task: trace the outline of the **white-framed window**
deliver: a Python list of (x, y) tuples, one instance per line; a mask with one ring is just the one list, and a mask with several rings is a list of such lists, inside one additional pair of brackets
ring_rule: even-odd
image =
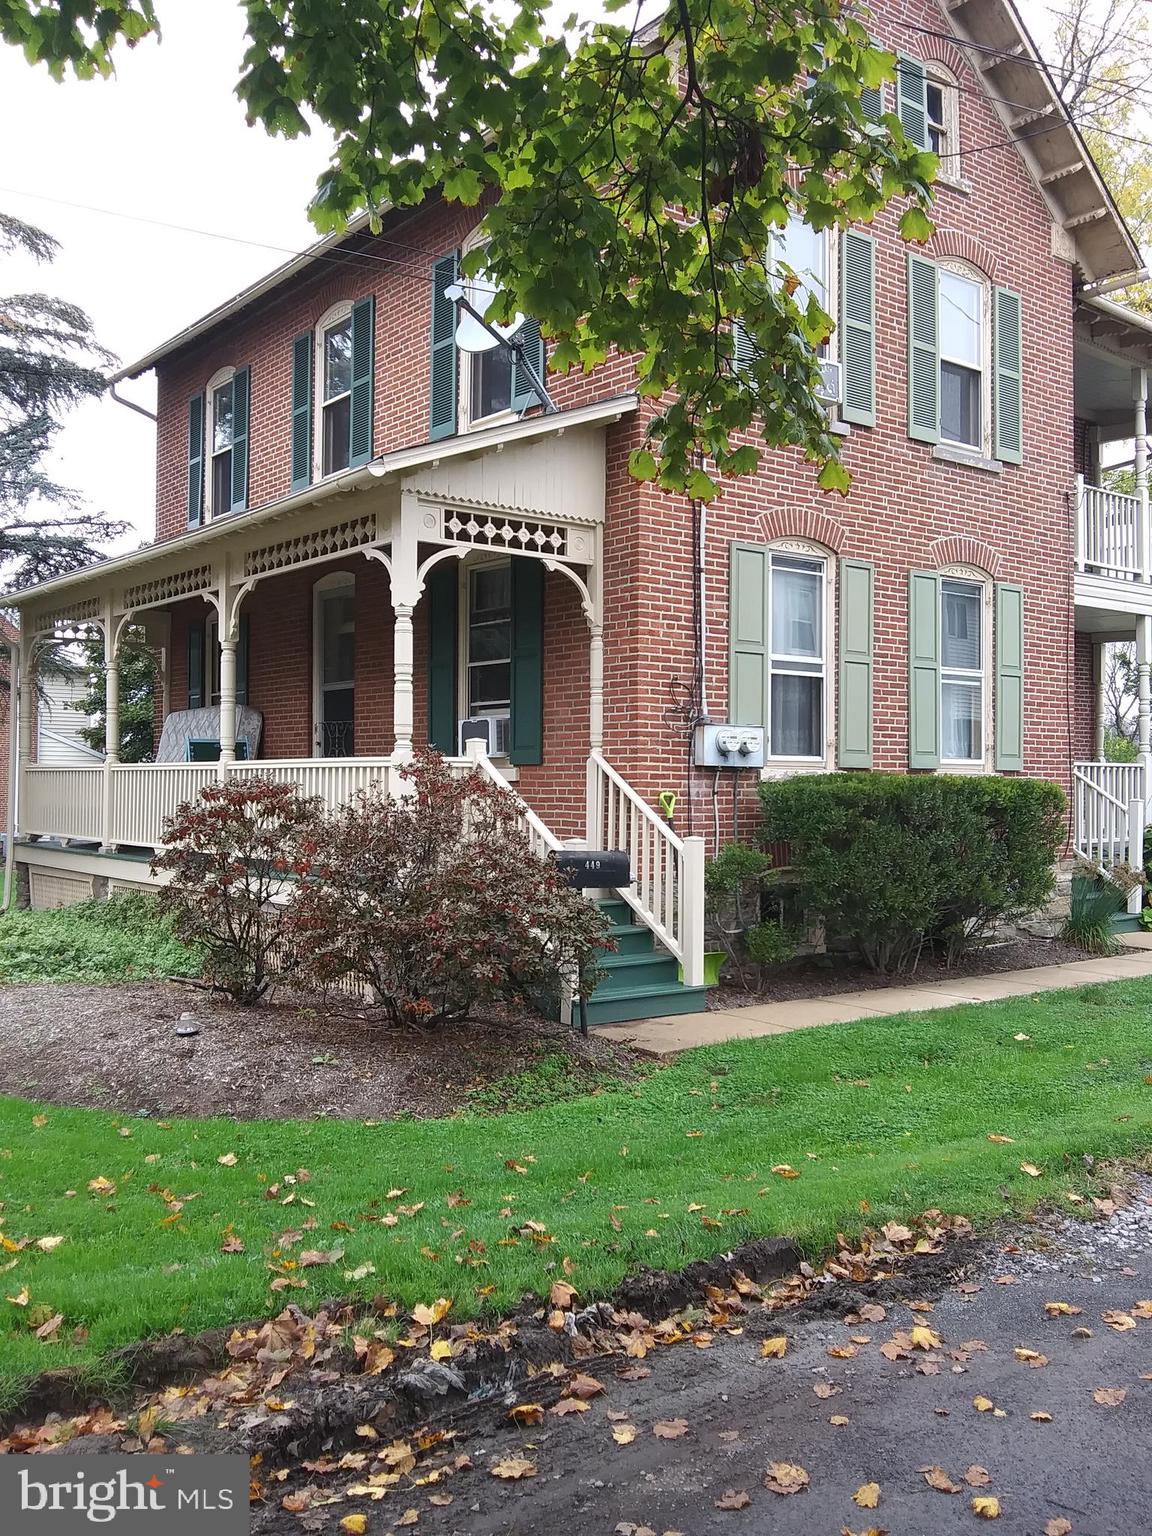
[(233, 498), (234, 458), (236, 437), (235, 390), (235, 369), (230, 367), (216, 373), (206, 386), (206, 459), (208, 466), (206, 481), (206, 511), (209, 518), (225, 515), (231, 511)]
[(461, 670), (464, 697), (461, 701), (465, 718), (491, 720), (492, 757), (507, 755), (511, 705), (512, 597), (510, 560), (500, 560), (468, 565), (462, 570), (466, 623), (461, 626), (464, 655)]
[(813, 296), (834, 322), (832, 334), (819, 349), (819, 356), (826, 361), (835, 361), (838, 348), (835, 324), (837, 295), (837, 242), (828, 230), (815, 230), (794, 213), (789, 218), (788, 224), (773, 237), (770, 258), (778, 271), (781, 263), (790, 268), (801, 281), (794, 296), (799, 306), (805, 307), (809, 296)]
[(988, 451), (991, 411), (991, 306), (986, 282), (972, 269), (957, 263), (939, 264), (938, 312), (939, 316), (939, 427), (941, 441)]
[(314, 614), (313, 673), (314, 679), (314, 755), (318, 757), (342, 757), (354, 755), (355, 683), (355, 576), (342, 570), (316, 581), (313, 590)]
[(949, 70), (939, 63), (931, 62), (926, 65), (925, 98), (928, 146), (941, 161), (940, 174), (946, 179), (957, 182), (961, 177), (959, 130), (959, 96), (957, 82)]
[(775, 762), (824, 762), (827, 756), (828, 664), (828, 563), (823, 556), (774, 549), (770, 555), (768, 604), (769, 682), (768, 760)]
[(352, 303), (344, 302), (329, 310), (316, 328), (316, 384), (315, 393), (317, 417), (314, 438), (316, 446), (316, 476), (322, 478), (346, 469), (349, 463), (352, 374)]
[(983, 766), (987, 760), (989, 745), (987, 666), (989, 650), (990, 609), (987, 585), (979, 581), (946, 575), (940, 580), (940, 676), (941, 764), (956, 766)]
[[(458, 414), (462, 431), (480, 425), (491, 425), (505, 419), (512, 419), (513, 373), (511, 353), (502, 345), (483, 352), (470, 352), (461, 348), (458, 353)], [(461, 279), (468, 301), (480, 315), (485, 316), (497, 290), (482, 270), (471, 279)], [(474, 234), (462, 247), (462, 256), (486, 243), (479, 234)]]

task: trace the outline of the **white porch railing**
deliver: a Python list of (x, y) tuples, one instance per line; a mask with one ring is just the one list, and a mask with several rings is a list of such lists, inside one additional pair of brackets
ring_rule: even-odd
[(1086, 484), (1082, 476), (1076, 476), (1076, 566), (1078, 571), (1128, 581), (1152, 581), (1152, 572), (1149, 568), (1148, 532), (1140, 498)]
[(195, 800), (202, 789), (216, 782), (219, 777), (218, 766), (209, 764), (118, 764), (107, 768), (110, 794), (109, 824), (106, 830), (99, 828), (94, 834), (103, 845), (161, 846), (163, 823), (182, 802)]
[[(1076, 853), (1095, 866), (1106, 871), (1125, 864), (1136, 871), (1143, 868), (1143, 843), (1146, 818), (1146, 790), (1143, 764), (1085, 761), (1073, 763), (1074, 846)], [(1138, 886), (1134, 893), (1137, 911), (1142, 892)]]
[(376, 784), (384, 796), (392, 795), (398, 781), (398, 770), (390, 758), (345, 758), (254, 761), (233, 763), (228, 770), (228, 778), (241, 779), (257, 777), (279, 783), (294, 784), (304, 796), (320, 798), (329, 811)]
[(591, 847), (626, 851), (634, 877), (633, 887), (619, 889), (617, 893), (681, 963), (686, 984), (703, 985), (705, 844), (703, 838), (681, 838), (609, 764), (599, 752), (590, 753), (587, 768), (587, 840)]
[(501, 774), (485, 753), (478, 750), (463, 760), (450, 760), (454, 769), (463, 773), (477, 767), (484, 776), (510, 796), (518, 805), (518, 824), (528, 840), (533, 852), (539, 857), (543, 858), (554, 852), (562, 850), (565, 845), (550, 830)]
[(103, 821), (105, 772), (101, 766), (71, 767), (51, 767), (34, 765), (26, 768), (21, 779), (19, 828), (25, 834), (80, 839), (100, 839)]

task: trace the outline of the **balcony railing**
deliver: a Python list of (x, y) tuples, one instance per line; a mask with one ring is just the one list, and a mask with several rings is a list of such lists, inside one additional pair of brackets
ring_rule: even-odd
[(1129, 582), (1152, 582), (1152, 552), (1149, 545), (1148, 518), (1140, 497), (1086, 484), (1081, 475), (1076, 480), (1076, 568), (1079, 572)]

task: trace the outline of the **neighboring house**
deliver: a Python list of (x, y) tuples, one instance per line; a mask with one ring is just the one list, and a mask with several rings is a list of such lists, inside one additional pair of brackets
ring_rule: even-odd
[(39, 764), (65, 767), (103, 765), (104, 753), (93, 749), (83, 738), (81, 731), (92, 723), (77, 706), (83, 702), (89, 691), (88, 683), (82, 678), (56, 676), (42, 678), (38, 703), (36, 760)]
[[(822, 494), (798, 452), (769, 453), (758, 475), (727, 484), (707, 513), (626, 473), (647, 421), (628, 358), (548, 381), (560, 413), (546, 416), (504, 352), (461, 353), (445, 288), (476, 232), (477, 212), (439, 202), (321, 242), (123, 371), (158, 375), (157, 545), (18, 595), (27, 640), (97, 622), (115, 643), (131, 614), (164, 657), (162, 763), (87, 769), (25, 767), (20, 856), (35, 881), (145, 878), (122, 850), (157, 843), (164, 813), (215, 776), (256, 771), (233, 759), (237, 715), (263, 770), (336, 801), (400, 765), (421, 742), (460, 757), (459, 721), (491, 720), (491, 771), (523, 798), (538, 845), (575, 837), (628, 849), (638, 883), (623, 894), (695, 983), (701, 977), (703, 840), (754, 830), (748, 772), (742, 799), (714, 768), (693, 764), (686, 727), (699, 715), (764, 731), (767, 775), (824, 769), (1032, 773), (1073, 788), (1072, 756), (1094, 757), (1090, 668), (1093, 637), (1131, 632), (1152, 614), (1145, 480), (1129, 500), (1076, 491), (1076, 473), (1094, 479), (1101, 439), (1145, 433), (1132, 371), (1152, 361), (1148, 324), (1095, 294), (1140, 269), (1140, 255), (1011, 7), (1000, 0), (879, 0), (874, 34), (902, 54), (899, 89), (883, 92), (911, 136), (943, 156), (932, 242), (911, 252), (897, 236), (898, 209), (836, 237), (790, 227), (781, 240), (840, 322), (827, 354), (830, 408), (854, 482), (846, 499)], [(1116, 787), (1092, 767), (1077, 771), (1080, 801), (1117, 848)], [(183, 720), (219, 739), (221, 765), (163, 760), (184, 755)], [(663, 790), (677, 792), (676, 837), (655, 809)], [(663, 1014), (677, 1005), (668, 986), (633, 1005)]]

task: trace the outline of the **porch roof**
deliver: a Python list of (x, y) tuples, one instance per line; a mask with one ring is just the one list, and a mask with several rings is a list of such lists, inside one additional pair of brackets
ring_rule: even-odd
[(1099, 426), (1104, 440), (1131, 439), (1135, 431), (1133, 370), (1152, 367), (1152, 318), (1106, 298), (1082, 294), (1077, 296), (1074, 314), (1074, 395), (1076, 415)]
[(100, 591), (110, 578), (136, 573), (146, 582), (152, 567), (190, 557), (211, 561), (214, 555), (255, 528), (307, 512), (339, 496), (404, 479), (419, 470), (476, 459), (507, 447), (560, 436), (573, 429), (605, 427), (638, 410), (638, 396), (625, 394), (547, 415), (538, 415), (432, 442), (417, 443), (379, 456), (364, 466), (346, 471), (250, 511), (215, 520), (186, 533), (81, 568), (38, 585), (17, 590), (0, 597), (1, 602), (20, 609), (28, 605), (76, 597), (83, 589), (86, 597)]

